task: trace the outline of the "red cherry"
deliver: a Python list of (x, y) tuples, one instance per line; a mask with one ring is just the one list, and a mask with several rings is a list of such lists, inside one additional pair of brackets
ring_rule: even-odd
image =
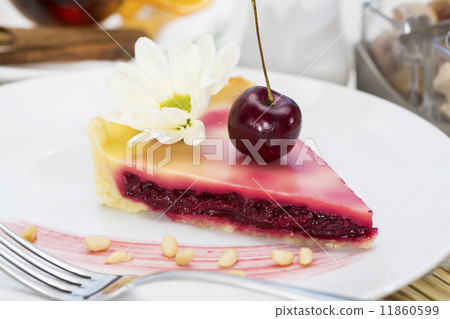
[(256, 86), (248, 89), (234, 102), (229, 114), (228, 125), (229, 136), (232, 142), (241, 153), (247, 154), (258, 160), (257, 155), (258, 155), (267, 162), (273, 161), (287, 154), (294, 146), (299, 136), (302, 122), (302, 115), (299, 107), (295, 101), (272, 90), (272, 94), (277, 104), (273, 105), (269, 104), (268, 91), (266, 87)]

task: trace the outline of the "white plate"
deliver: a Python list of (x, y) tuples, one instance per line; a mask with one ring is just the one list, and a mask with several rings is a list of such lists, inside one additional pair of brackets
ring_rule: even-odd
[[(448, 194), (450, 187), (450, 143), (448, 137), (420, 118), (384, 100), (339, 86), (303, 78), (287, 92), (300, 104), (304, 115), (303, 139), (312, 138), (324, 158), (374, 211), (374, 225), (379, 228), (379, 235), (370, 250), (329, 250), (330, 254), (344, 266), (345, 272), (317, 249), (317, 263), (303, 270), (296, 264), (288, 268), (271, 267), (270, 261), (264, 260), (266, 272), (262, 278), (358, 298), (380, 298), (413, 281), (439, 263), (450, 251), (450, 214), (450, 200)], [(105, 92), (104, 81), (110, 69), (97, 69), (17, 83), (0, 87), (0, 207), (0, 218), (32, 222), (51, 229), (73, 234), (100, 234), (129, 241), (135, 240), (159, 215), (155, 213), (134, 215), (99, 206), (96, 202), (89, 142), (83, 130), (99, 108), (113, 107)], [(163, 218), (140, 238), (141, 242), (153, 242), (153, 248), (166, 232), (175, 235), (182, 244), (204, 246), (258, 246), (262, 251), (280, 243), (263, 239), (209, 230), (173, 223)], [(141, 288), (121, 298), (126, 299), (274, 299), (269, 296), (227, 287), (189, 282), (167, 282)], [(52, 252), (82, 265), (93, 266), (98, 258), (84, 252), (80, 238), (70, 237), (77, 246), (53, 248)], [(40, 298), (1, 274), (0, 299), (31, 299)], [(271, 77), (273, 88), (282, 92), (294, 82), (294, 76), (273, 73)], [(261, 72), (247, 69), (236, 69), (234, 73), (262, 83)], [(130, 271), (124, 263), (116, 272)], [(244, 258), (235, 267), (246, 265), (249, 261)], [(36, 242), (45, 247), (45, 235)], [(295, 246), (287, 245), (288, 249), (296, 250)], [(82, 249), (77, 253), (70, 251), (78, 248)]]

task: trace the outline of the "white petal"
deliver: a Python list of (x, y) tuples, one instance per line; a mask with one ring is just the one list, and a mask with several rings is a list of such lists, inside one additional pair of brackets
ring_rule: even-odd
[(217, 81), (212, 85), (211, 85), (205, 90), (209, 93), (207, 94), (213, 95), (217, 94), (227, 83), (227, 78), (224, 78)]
[(227, 77), (226, 79), (227, 70), (226, 72), (226, 67), (222, 61), (223, 60), (217, 59), (214, 63), (212, 67), (212, 70), (211, 79), (215, 81), (210, 85), (206, 89), (209, 94), (213, 95), (219, 92), (223, 87), (226, 83)]
[(165, 101), (170, 98), (173, 94), (171, 87), (171, 84), (166, 85), (165, 89), (157, 80), (160, 74), (154, 74), (152, 75), (147, 72), (145, 72), (143, 68), (138, 65), (134, 64), (120, 63), (114, 67), (113, 74), (109, 75), (110, 81), (127, 81), (135, 84), (140, 86), (144, 89), (147, 90), (154, 100), (159, 104)]
[(152, 139), (157, 139), (160, 143), (165, 144), (172, 144), (180, 141), (183, 137), (183, 133), (179, 131), (175, 130), (143, 130), (142, 132), (134, 136), (128, 141), (129, 145), (135, 145), (133, 144), (154, 140)]
[(203, 54), (201, 50), (198, 46), (191, 46), (186, 54), (187, 60), (185, 63), (187, 69), (191, 78), (191, 80), (195, 86), (199, 85), (201, 73), (203, 69), (204, 64), (203, 63)]
[(188, 76), (185, 65), (183, 62), (183, 58), (184, 54), (178, 46), (171, 46), (168, 51), (169, 63), (173, 92), (177, 94), (184, 95), (189, 94), (189, 81)]
[(131, 112), (127, 112), (123, 113), (120, 119), (121, 122), (127, 123), (127, 125), (137, 130), (147, 130), (154, 129), (158, 128), (161, 124), (160, 117), (161, 111), (156, 109), (150, 109), (146, 108), (148, 109), (143, 109)]
[(185, 135), (184, 136), (184, 140), (186, 144), (196, 146), (202, 142), (206, 137), (205, 131), (205, 127), (202, 121), (198, 120), (195, 120), (192, 124), (192, 126), (188, 126), (186, 129)]
[(212, 36), (210, 35), (204, 35), (204, 36), (200, 38), (197, 44), (200, 48), (202, 51), (204, 60), (204, 64), (208, 64), (212, 61), (216, 54), (216, 49), (214, 40)]
[(160, 129), (158, 130), (154, 130), (153, 133), (158, 141), (163, 144), (173, 144), (178, 142), (182, 140), (184, 135), (185, 131), (184, 129)]
[(169, 108), (165, 108), (161, 109), (161, 113), (160, 118), (162, 124), (158, 127), (163, 128), (175, 128), (181, 125), (186, 125), (187, 121), (190, 117), (190, 114), (187, 112), (177, 108), (167, 107)]
[[(136, 61), (138, 65), (144, 72), (147, 76), (147, 80), (151, 90), (157, 101), (163, 101), (173, 94), (167, 59), (160, 49), (154, 42), (147, 38), (140, 38), (137, 42), (135, 47)], [(159, 98), (157, 96), (163, 96)]]
[(137, 41), (135, 45), (135, 57), (137, 61), (143, 61), (149, 59), (153, 61), (162, 68), (168, 68), (167, 60), (164, 54), (157, 44), (149, 38), (145, 37), (140, 37)]
[(214, 84), (217, 80), (217, 79), (213, 77), (213, 65), (214, 64), (210, 63), (209, 64), (205, 66), (201, 74), (199, 83), (198, 88), (200, 90), (202, 90)]
[(123, 110), (127, 110), (129, 111), (141, 108), (159, 108), (159, 104), (157, 103), (146, 89), (132, 81), (121, 80), (113, 75), (107, 78), (106, 87), (108, 93), (115, 103)]
[(178, 42), (178, 45), (183, 52), (185, 53), (189, 52), (188, 51), (193, 45), (192, 41), (186, 38), (182, 39)]
[(137, 65), (133, 64), (125, 63), (121, 62), (116, 65), (113, 69), (113, 73), (108, 76), (108, 81), (114, 80), (118, 80), (127, 81), (135, 84), (140, 86), (145, 89), (148, 89), (147, 82), (148, 78), (144, 71)]
[(180, 127), (186, 125), (187, 121), (189, 118), (189, 114), (186, 112), (176, 108), (164, 108), (160, 110), (146, 108), (132, 112), (127, 112), (122, 114), (120, 121), (137, 130), (171, 129), (175, 129)]
[(191, 106), (192, 104), (191, 115), (192, 119), (197, 119), (201, 117), (201, 116), (205, 114), (208, 108), (210, 99), (210, 95), (208, 95), (204, 93), (200, 93), (200, 94), (191, 98)]
[(240, 55), (240, 49), (239, 45), (233, 42), (230, 42), (223, 47), (218, 51), (216, 56), (223, 62), (226, 68), (227, 72), (228, 72), (238, 63)]

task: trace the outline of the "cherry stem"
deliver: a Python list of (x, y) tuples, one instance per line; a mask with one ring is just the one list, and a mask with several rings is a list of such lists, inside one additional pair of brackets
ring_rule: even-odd
[(274, 101), (272, 93), (268, 76), (266, 68), (265, 63), (262, 46), (260, 36), (258, 18), (257, 12), (256, 1), (252, 0), (254, 16), (255, 21), (256, 31), (259, 48), (262, 65), (268, 92), (268, 98), (270, 106), (274, 105)]

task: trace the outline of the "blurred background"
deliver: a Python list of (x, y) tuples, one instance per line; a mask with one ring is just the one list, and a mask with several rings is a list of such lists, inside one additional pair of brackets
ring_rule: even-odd
[[(381, 0), (375, 1), (353, 0), (257, 0), (260, 26), (267, 67), (271, 70), (306, 76), (347, 86), (371, 93), (399, 104), (432, 122), (446, 133), (450, 135), (450, 51), (448, 44), (450, 25), (450, 0)], [(195, 40), (205, 33), (212, 33), (219, 47), (230, 41), (238, 42), (242, 49), (240, 66), (261, 67), (250, 0), (0, 0), (0, 83), (4, 83), (74, 69), (90, 68), (105, 64), (112, 64), (119, 60), (128, 60), (133, 53), (134, 41), (145, 34), (165, 48), (169, 42), (185, 37)]]
[[(230, 41), (237, 41), (242, 47), (241, 66), (260, 67), (250, 1), (230, 0), (78, 0), (79, 5), (86, 9), (94, 19), (100, 22), (105, 29), (125, 28), (141, 30), (164, 47), (168, 42), (187, 36), (195, 39), (205, 33), (213, 34), (219, 46)], [(285, 0), (281, 1), (259, 0), (258, 5), (261, 24), (261, 30), (268, 67), (272, 70), (301, 74), (341, 35), (342, 31), (355, 21), (361, 13), (363, 0)], [(86, 15), (73, 0), (0, 0), (0, 27), (33, 28), (40, 26), (77, 26), (82, 28), (97, 27), (91, 18)], [(307, 72), (308, 76), (343, 84), (347, 84), (350, 72), (352, 48), (360, 36), (360, 28), (357, 22), (346, 34), (344, 39), (335, 44), (332, 49), (311, 67)], [(58, 71), (59, 64), (34, 65), (31, 60), (27, 65), (16, 63), (9, 65), (10, 70), (0, 69), (0, 81), (4, 82), (25, 76), (32, 76), (44, 72)], [(65, 64), (63, 68), (72, 67), (90, 67), (91, 63), (78, 63), (74, 65)], [(0, 60), (0, 65), (6, 65), (5, 61)], [(12, 70), (12, 66), (23, 70)]]

